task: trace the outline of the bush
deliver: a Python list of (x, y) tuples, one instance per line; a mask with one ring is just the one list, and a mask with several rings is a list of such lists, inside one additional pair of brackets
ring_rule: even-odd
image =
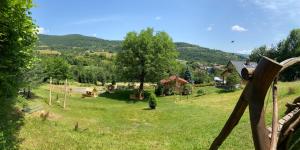
[(150, 93), (149, 98), (148, 96), (149, 108), (151, 109), (155, 109), (157, 105), (157, 99), (155, 95), (156, 94)]
[(233, 73), (231, 74), (227, 77), (226, 84), (227, 86), (225, 90), (228, 92), (231, 92), (236, 90), (237, 89), (236, 84), (237, 86), (240, 82), (240, 78), (238, 74), (237, 73)]
[(288, 89), (288, 93), (287, 94), (289, 95), (296, 94), (296, 89), (292, 87), (289, 87)]
[(181, 94), (185, 95), (189, 95), (192, 94), (192, 85), (190, 84), (185, 84), (183, 88), (183, 93)]
[(206, 94), (208, 93), (203, 89), (199, 89), (197, 92), (197, 96), (207, 95)]
[(174, 93), (174, 92), (173, 88), (164, 88), (164, 94), (168, 96), (171, 95), (175, 94)]
[(156, 87), (155, 92), (156, 96), (160, 96), (164, 94), (164, 86), (162, 84), (158, 83), (157, 85), (157, 89)]

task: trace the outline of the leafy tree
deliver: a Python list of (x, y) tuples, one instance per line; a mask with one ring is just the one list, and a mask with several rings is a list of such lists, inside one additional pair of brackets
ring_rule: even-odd
[(234, 88), (235, 85), (240, 83), (240, 78), (237, 72), (235, 72), (231, 73), (227, 78), (226, 81), (226, 85), (230, 87), (231, 89), (235, 89)]
[[(44, 67), (41, 62), (41, 60), (35, 57), (34, 57), (32, 65), (30, 67), (22, 69), (22, 76), (24, 80), (23, 91), (24, 96), (26, 96), (26, 98), (31, 98), (32, 94), (31, 92), (31, 88), (36, 86), (43, 82), (46, 76), (45, 72)], [(27, 92), (24, 91), (26, 91), (25, 88), (27, 85)]]
[(60, 57), (56, 57), (52, 58), (48, 58), (44, 63), (45, 63), (45, 68), (47, 76), (47, 78), (53, 77), (52, 78), (57, 80), (59, 82), (60, 80), (64, 80), (68, 78), (69, 76), (69, 63), (68, 65), (67, 61)]
[(250, 61), (258, 62), (261, 58), (261, 56), (267, 56), (268, 58), (269, 52), (268, 54), (268, 50), (266, 46), (267, 45), (262, 45), (264, 46), (260, 46), (260, 47), (253, 50), (249, 56)]
[(194, 75), (195, 74), (194, 78), (195, 80), (196, 85), (197, 84), (208, 83), (212, 81), (212, 77), (209, 76), (207, 72), (201, 70), (195, 71)]
[(4, 98), (8, 98), (14, 96), (19, 87), (22, 82), (21, 75), (21, 69), (30, 66), (32, 48), (37, 38), (36, 33), (36, 25), (33, 23), (29, 10), (32, 6), (32, 1), (30, 0), (25, 1), (17, 0), (0, 0), (0, 26), (1, 24), (0, 33), (0, 102)]
[[(300, 29), (295, 29), (293, 30), (292, 30), (286, 40), (281, 41), (278, 45), (277, 48), (278, 53), (277, 57), (277, 61), (281, 62), (282, 61), (292, 57), (295, 57), (300, 56)], [(280, 79), (286, 81), (291, 81), (296, 79), (300, 77), (300, 66), (298, 65), (297, 65), (289, 68), (281, 74)]]
[[(255, 61), (259, 60), (259, 54), (264, 55), (273, 59), (274, 59), (279, 62), (283, 61), (289, 58), (294, 57), (300, 56), (300, 29), (296, 29), (292, 30), (287, 38), (279, 42), (276, 47), (272, 47), (271, 49), (267, 49), (265, 45), (257, 49), (254, 49), (251, 54), (250, 57), (251, 60)], [(284, 81), (291, 81), (296, 79), (300, 77), (300, 66), (292, 66), (280, 74), (280, 79)]]
[(191, 83), (192, 81), (192, 75), (188, 68), (187, 68), (185, 72), (184, 73), (184, 79)]
[(18, 132), (20, 127), (23, 123), (22, 118), (22, 114), (16, 111), (16, 108), (14, 107), (15, 101), (15, 97), (19, 88), (24, 81), (22, 74), (22, 70), (31, 66), (32, 53), (32, 49), (37, 38), (36, 33), (36, 26), (33, 22), (29, 11), (32, 6), (32, 0), (0, 0), (0, 149), (19, 149), (18, 145), (21, 141), (18, 137)]
[(122, 51), (118, 53), (117, 58), (117, 65), (119, 69), (122, 74), (122, 77), (128, 80), (136, 81), (140, 81), (139, 91), (142, 92), (143, 90), (143, 86), (145, 81), (156, 81), (168, 75), (172, 68), (171, 64), (175, 61), (177, 54), (175, 47), (169, 35), (165, 32), (158, 32), (154, 33), (154, 29), (150, 28), (145, 29), (147, 30), (143, 30), (139, 33), (133, 32), (129, 32), (126, 37), (122, 45)]

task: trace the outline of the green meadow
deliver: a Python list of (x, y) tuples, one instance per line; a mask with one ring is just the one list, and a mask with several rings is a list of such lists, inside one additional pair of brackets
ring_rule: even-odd
[[(237, 101), (243, 89), (233, 92), (224, 92), (212, 86), (206, 87), (194, 88), (193, 94), (188, 96), (181, 96), (177, 95), (162, 97), (158, 97), (158, 105), (156, 110), (149, 110), (147, 101), (133, 101), (128, 99), (130, 92), (122, 91), (110, 94), (101, 94), (98, 98), (91, 97), (81, 98), (81, 94), (72, 94), (68, 96), (67, 109), (63, 110), (63, 93), (53, 92), (53, 104), (49, 107), (48, 102), (49, 93), (48, 86), (45, 84), (33, 90), (37, 97), (26, 102), (29, 107), (42, 106), (44, 112), (49, 112), (49, 116), (43, 119), (38, 112), (25, 115), (24, 124), (19, 133), (19, 138), (23, 140), (20, 145), (20, 149), (39, 149), (43, 150), (60, 149), (139, 149), (172, 150), (176, 149), (180, 150), (187, 149), (208, 149), (210, 145), (225, 123)], [(252, 140), (248, 110), (247, 110), (237, 126), (232, 133), (223, 144), (220, 149), (254, 149)], [(279, 83), (279, 106), (281, 117), (285, 109), (284, 104), (288, 101), (292, 101), (298, 94), (289, 93), (289, 88), (296, 89), (296, 93), (300, 93), (299, 89), (300, 81), (292, 82)], [(267, 107), (265, 112), (269, 123), (272, 115), (271, 112), (272, 105), (271, 94), (267, 94), (266, 99)], [(204, 89), (207, 95), (199, 96), (196, 94), (198, 89)], [(75, 127), (78, 122), (78, 130), (75, 132)], [(154, 89), (148, 88), (147, 90), (151, 91)]]

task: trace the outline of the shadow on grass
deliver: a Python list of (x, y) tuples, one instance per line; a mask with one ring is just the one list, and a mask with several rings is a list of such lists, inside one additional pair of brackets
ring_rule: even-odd
[(154, 110), (156, 109), (146, 108), (141, 109), (144, 110)]
[(218, 91), (216, 92), (220, 94), (225, 93), (232, 93), (241, 89), (221, 89)]
[(133, 104), (139, 102), (148, 102), (145, 100), (133, 100), (129, 98), (133, 91), (131, 90), (120, 90), (118, 91), (113, 92), (115, 93), (110, 93), (106, 92), (99, 95), (99, 97), (103, 97), (115, 100), (127, 102), (125, 103), (131, 103)]
[(15, 107), (15, 103), (13, 100), (0, 98), (0, 149), (8, 149), (10, 150), (15, 149), (19, 149), (19, 145), (23, 140), (18, 137), (20, 129), (24, 124), (24, 116), (22, 112)]

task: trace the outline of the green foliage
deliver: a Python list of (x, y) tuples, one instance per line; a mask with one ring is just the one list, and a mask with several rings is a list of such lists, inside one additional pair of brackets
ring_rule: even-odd
[(162, 84), (158, 83), (156, 88), (155, 91), (156, 96), (162, 96), (164, 93), (164, 86)]
[(202, 96), (207, 94), (207, 92), (203, 89), (199, 89), (197, 92), (197, 96)]
[(188, 68), (187, 68), (185, 72), (184, 73), (184, 79), (191, 83), (192, 81), (192, 75)]
[[(250, 59), (256, 61), (259, 59), (259, 54), (261, 54), (276, 60), (276, 61), (280, 62), (292, 57), (295, 57), (300, 56), (300, 29), (296, 29), (292, 30), (287, 38), (279, 42), (276, 47), (273, 47), (269, 49), (266, 48), (266, 46), (262, 46), (259, 48), (253, 50), (251, 56), (250, 54)], [(300, 73), (299, 75), (300, 70), (300, 66), (299, 65), (297, 66), (293, 66), (287, 69), (283, 72), (280, 75), (280, 80), (285, 81), (291, 81), (300, 78)]]
[(36, 35), (36, 27), (31, 18), (29, 10), (32, 6), (31, 0), (26, 1), (14, 0), (0, 0), (0, 26), (1, 24), (0, 33), (0, 102), (2, 98), (13, 97), (18, 89), (23, 80), (21, 77), (21, 69), (30, 66), (32, 48), (37, 38)]
[(155, 95), (156, 94), (150, 93), (149, 97), (148, 98), (149, 107), (152, 109), (156, 109), (157, 103), (157, 99)]
[(10, 150), (19, 149), (19, 144), (22, 140), (18, 138), (18, 135), (20, 128), (23, 124), (23, 114), (14, 106), (16, 101), (16, 95), (19, 88), (22, 84), (24, 80), (22, 74), (23, 70), (31, 67), (32, 55), (32, 49), (37, 38), (36, 33), (36, 26), (33, 22), (29, 11), (32, 6), (32, 0), (1, 0), (0, 3), (0, 149), (8, 149)]
[(118, 54), (116, 63), (121, 76), (125, 79), (131, 81), (140, 81), (140, 92), (143, 88), (143, 83), (149, 81), (151, 82), (159, 80), (164, 77), (168, 75), (168, 71), (169, 73), (172, 69), (174, 67), (170, 65), (174, 62), (177, 55), (174, 44), (173, 44), (172, 40), (167, 33), (163, 32), (158, 32), (154, 33), (154, 30), (150, 28), (145, 29), (147, 30), (143, 30), (139, 33), (133, 32), (129, 32), (125, 38), (122, 46), (122, 50)]
[(44, 67), (45, 67), (42, 62), (42, 60), (35, 57), (33, 58), (32, 64), (30, 68), (23, 68), (22, 71), (22, 76), (24, 80), (25, 84), (26, 85), (23, 85), (24, 88), (27, 84), (28, 87), (35, 87), (44, 81), (46, 77), (46, 72)]
[(193, 88), (192, 84), (185, 84), (183, 87), (183, 93), (181, 94), (185, 95), (189, 95), (192, 94), (192, 90)]
[(229, 90), (235, 90), (236, 89), (235, 86), (240, 83), (241, 80), (238, 74), (239, 73), (234, 72), (230, 74), (226, 79), (226, 85), (228, 86)]
[(202, 47), (195, 45), (190, 44), (181, 42), (177, 42), (179, 43), (175, 43), (178, 51), (179, 51), (179, 59), (183, 60), (192, 61), (197, 61), (209, 63), (225, 64), (229, 61), (227, 60), (245, 60), (246, 58), (240, 55), (232, 53), (228, 53), (218, 50), (211, 49)]
[(89, 50), (108, 50), (116, 52), (121, 50), (121, 41), (113, 41), (101, 39), (94, 37), (90, 37), (77, 34), (64, 35), (60, 36), (46, 35), (40, 34), (39, 37), (39, 41), (38, 45), (39, 45), (38, 49), (50, 49), (68, 51), (72, 50), (73, 52), (77, 52)]
[[(122, 47), (122, 41), (107, 40), (75, 34), (58, 36), (52, 35), (39, 35), (39, 41), (37, 49), (40, 50), (47, 50), (51, 49), (53, 50), (57, 50), (61, 52), (76, 53), (82, 53), (87, 51), (91, 52), (92, 51), (99, 51), (117, 52), (121, 51)], [(211, 49), (202, 47), (195, 45), (190, 44), (181, 42), (177, 42), (173, 44), (175, 44), (176, 48), (179, 53), (179, 59), (183, 60), (194, 61), (198, 61), (210, 63), (226, 64), (230, 60), (245, 60), (245, 57), (237, 54), (229, 53), (218, 50)]]
[(70, 74), (69, 69), (70, 67), (66, 60), (60, 57), (52, 57), (54, 58), (49, 58), (45, 60), (45, 69), (48, 80), (51, 77), (59, 82), (60, 80), (64, 80), (68, 78), (69, 78)]
[(195, 71), (194, 75), (195, 73), (194, 79), (196, 84), (210, 83), (212, 81), (212, 77), (210, 77), (206, 71), (198, 70), (199, 71)]
[(174, 90), (171, 86), (170, 88), (164, 88), (164, 94), (168, 96), (173, 95), (174, 95)]
[(251, 53), (249, 56), (250, 61), (259, 62), (259, 60), (260, 60), (262, 56), (267, 56), (268, 58), (269, 54), (268, 50), (266, 46), (267, 45), (264, 45), (258, 48), (255, 48)]

